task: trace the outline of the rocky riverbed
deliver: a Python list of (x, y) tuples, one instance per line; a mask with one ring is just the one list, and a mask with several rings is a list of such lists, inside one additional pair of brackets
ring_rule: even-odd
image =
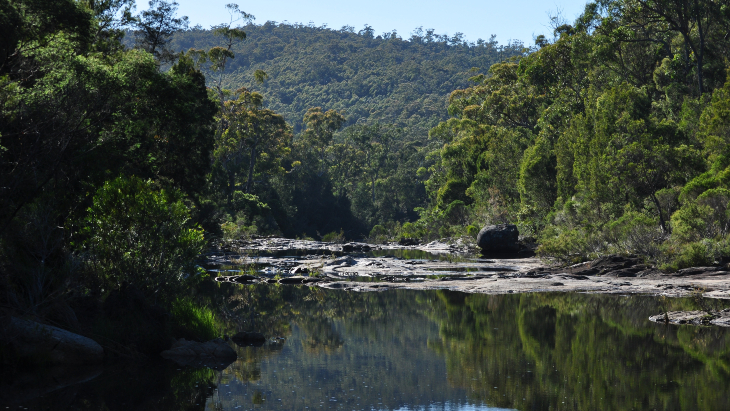
[(277, 238), (269, 238), (227, 243), (208, 256), (207, 268), (218, 276), (217, 280), (242, 283), (268, 282), (272, 283), (297, 284), (353, 291), (381, 291), (389, 289), (445, 289), (474, 293), (496, 294), (561, 291), (615, 294), (647, 294), (671, 297), (698, 295), (711, 298), (730, 299), (730, 269), (721, 266), (691, 268), (668, 274), (646, 265), (638, 258), (611, 256), (568, 267), (557, 267), (537, 258), (526, 248), (517, 253), (481, 256), (469, 244), (459, 243), (433, 242), (425, 245), (409, 246), (394, 244), (379, 245), (362, 243), (338, 244)]

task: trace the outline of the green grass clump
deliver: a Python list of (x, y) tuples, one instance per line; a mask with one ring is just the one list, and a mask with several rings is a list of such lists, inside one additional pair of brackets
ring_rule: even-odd
[(178, 298), (172, 303), (171, 312), (172, 318), (177, 330), (185, 335), (184, 337), (201, 341), (207, 341), (219, 336), (219, 328), (217, 319), (214, 313), (210, 308), (199, 305), (190, 298), (186, 297), (184, 298)]

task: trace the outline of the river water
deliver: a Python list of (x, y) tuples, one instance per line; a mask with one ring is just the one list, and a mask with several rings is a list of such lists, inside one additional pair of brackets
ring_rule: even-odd
[[(45, 372), (45, 381), (56, 381), (49, 389), (31, 376), (14, 390), (0, 391), (4, 409), (134, 410), (505, 410), (730, 410), (730, 333), (728, 329), (661, 325), (650, 322), (648, 316), (667, 310), (696, 308), (698, 301), (690, 299), (661, 299), (655, 297), (548, 293), (493, 295), (467, 294), (445, 290), (431, 291), (397, 290), (362, 293), (289, 285), (241, 285), (209, 281), (197, 291), (196, 298), (226, 315), (229, 330), (261, 331), (269, 338), (263, 346), (236, 347), (238, 360), (219, 371), (161, 361), (140, 365), (119, 364), (96, 370)], [(58, 381), (74, 373), (80, 374), (68, 383)], [(729, 302), (713, 301), (717, 309)]]

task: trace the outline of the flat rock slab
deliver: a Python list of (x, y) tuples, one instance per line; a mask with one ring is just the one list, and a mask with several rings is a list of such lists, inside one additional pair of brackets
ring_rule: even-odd
[(713, 325), (725, 327), (730, 327), (730, 309), (726, 309), (721, 311), (674, 311), (652, 316), (649, 319), (654, 322), (661, 323), (666, 323), (678, 325), (700, 325), (704, 326)]
[(551, 274), (535, 277), (526, 276), (522, 273), (501, 273), (489, 275), (467, 276), (460, 278), (435, 279), (425, 278), (394, 282), (370, 282), (344, 281), (316, 284), (322, 288), (337, 289), (351, 291), (382, 291), (386, 289), (409, 289), (422, 290), (445, 289), (470, 293), (497, 294), (541, 292), (581, 292), (603, 294), (641, 294), (672, 297), (686, 297), (696, 295), (700, 291), (704, 297), (711, 298), (730, 299), (730, 275), (694, 278), (690, 276), (669, 278), (665, 277), (622, 277), (588, 276), (569, 274)]
[(291, 252), (296, 253), (307, 252), (324, 254), (337, 253), (366, 252), (374, 250), (420, 250), (435, 253), (466, 253), (474, 250), (474, 245), (467, 244), (460, 240), (452, 242), (433, 241), (427, 244), (411, 245), (402, 245), (398, 243), (378, 244), (372, 244), (352, 242), (344, 244), (331, 243), (316, 241), (288, 239), (284, 238), (261, 238), (248, 240), (234, 240), (225, 242), (220, 245), (220, 255), (209, 255), (209, 260), (218, 257), (225, 257), (225, 253), (254, 253), (258, 252), (271, 253)]

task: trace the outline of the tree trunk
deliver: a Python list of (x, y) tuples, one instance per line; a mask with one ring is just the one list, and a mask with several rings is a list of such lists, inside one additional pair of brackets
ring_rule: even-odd
[(374, 206), (375, 200), (375, 180), (374, 176), (372, 177), (371, 178), (371, 201)]
[(704, 33), (702, 23), (702, 18), (701, 14), (699, 10), (699, 5), (697, 0), (694, 1), (695, 6), (695, 10), (697, 14), (697, 24), (699, 39), (699, 49), (696, 56), (697, 60), (698, 82), (699, 93), (703, 94), (704, 90), (703, 81), (703, 68), (704, 46)]
[(667, 229), (667, 225), (665, 220), (663, 211), (659, 202), (655, 194), (652, 194), (651, 196), (654, 203), (657, 208), (659, 214), (660, 226), (662, 230), (662, 232), (666, 234), (668, 233)]
[(228, 174), (228, 202), (229, 208), (232, 204), (232, 199), (233, 193), (235, 189), (235, 174), (233, 171), (229, 171)]
[(248, 176), (248, 178), (245, 191), (246, 193), (250, 193), (252, 186), (253, 180), (252, 182), (254, 170), (256, 158), (256, 145), (254, 145), (251, 149), (250, 156)]

